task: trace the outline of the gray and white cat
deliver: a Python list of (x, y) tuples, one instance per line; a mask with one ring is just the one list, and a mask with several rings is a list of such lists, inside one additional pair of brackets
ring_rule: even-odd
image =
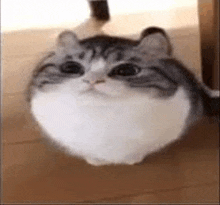
[(83, 158), (90, 164), (95, 165), (118, 164), (127, 164), (132, 165), (140, 162), (149, 154), (157, 151), (172, 142), (179, 139), (190, 126), (204, 115), (210, 116), (219, 114), (219, 92), (214, 93), (196, 80), (195, 76), (171, 55), (171, 46), (168, 38), (163, 29), (152, 27), (143, 31), (138, 41), (102, 35), (80, 40), (72, 31), (66, 31), (60, 34), (58, 38), (57, 49), (44, 58), (35, 71), (29, 87), (29, 97), (32, 114), (42, 129), (49, 137), (67, 150), (72, 155)]

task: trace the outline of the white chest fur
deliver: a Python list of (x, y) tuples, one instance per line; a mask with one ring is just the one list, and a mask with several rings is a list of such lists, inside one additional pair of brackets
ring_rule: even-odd
[(172, 98), (165, 100), (152, 99), (145, 95), (141, 94), (125, 99), (118, 98), (114, 101), (110, 101), (93, 97), (89, 98), (85, 97), (87, 103), (83, 103), (83, 97), (81, 102), (72, 95), (68, 93), (53, 92), (47, 93), (39, 93), (31, 100), (32, 113), (39, 124), (46, 132), (50, 137), (66, 148), (71, 154), (83, 157), (90, 163), (95, 165), (115, 163), (133, 164), (142, 161), (145, 156), (150, 153), (158, 150), (167, 144), (179, 138), (185, 127), (185, 122), (190, 110), (190, 104), (185, 94), (184, 90), (180, 88)]

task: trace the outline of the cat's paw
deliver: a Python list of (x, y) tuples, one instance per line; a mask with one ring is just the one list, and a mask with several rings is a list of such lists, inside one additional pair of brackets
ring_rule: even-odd
[(108, 162), (103, 160), (90, 158), (86, 158), (86, 162), (91, 165), (96, 166), (101, 166), (106, 165), (111, 163)]
[(88, 164), (95, 166), (101, 166), (113, 164), (118, 164), (133, 165), (140, 163), (143, 161), (143, 156), (135, 155), (137, 156), (133, 156), (124, 160), (117, 162), (110, 162), (103, 160), (95, 158), (87, 158), (85, 159)]
[(143, 156), (136, 155), (138, 156), (133, 156), (129, 159), (126, 159), (125, 164), (129, 165), (133, 165), (141, 163), (143, 160)]

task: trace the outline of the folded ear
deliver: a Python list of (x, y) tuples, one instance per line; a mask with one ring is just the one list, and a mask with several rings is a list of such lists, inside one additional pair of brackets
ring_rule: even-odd
[(168, 37), (164, 30), (160, 28), (156, 27), (151, 27), (142, 31), (139, 45), (138, 46), (141, 50), (145, 50), (149, 52), (150, 51), (156, 53), (163, 53), (169, 55), (171, 55), (172, 51), (171, 45)]
[(62, 32), (58, 37), (57, 43), (59, 47), (79, 47), (79, 41), (76, 35), (76, 34), (71, 31), (67, 31), (69, 30)]

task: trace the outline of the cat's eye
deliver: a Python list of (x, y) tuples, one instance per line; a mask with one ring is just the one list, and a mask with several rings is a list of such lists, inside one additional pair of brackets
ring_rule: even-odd
[(60, 66), (60, 68), (61, 72), (71, 74), (77, 74), (81, 75), (85, 73), (84, 72), (83, 68), (79, 63), (71, 61), (68, 61), (66, 62)]
[(140, 68), (135, 65), (131, 64), (122, 64), (118, 66), (113, 69), (112, 72), (110, 72), (109, 76), (132, 76), (138, 74), (140, 72)]

